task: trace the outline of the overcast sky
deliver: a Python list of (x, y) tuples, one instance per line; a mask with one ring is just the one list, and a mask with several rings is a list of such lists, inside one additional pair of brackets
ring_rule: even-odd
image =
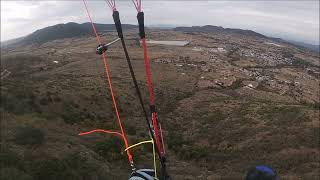
[[(271, 1), (235, 1), (168, 1), (142, 0), (142, 6), (145, 13), (145, 21), (146, 26), (157, 25), (175, 25), (180, 26), (205, 25), (209, 24), (219, 26), (235, 28), (248, 29), (270, 36), (299, 41), (314, 44), (319, 44), (319, 1), (296, 1), (292, 0), (288, 1), (277, 0)], [(81, 23), (89, 21), (82, 3), (82, 1), (30, 1), (9, 1), (1, 0), (1, 41), (23, 36), (33, 32), (37, 29), (60, 23), (75, 22)], [(88, 0), (87, 2), (94, 20), (96, 23), (113, 23), (110, 10), (104, 0)], [(120, 12), (122, 23), (136, 24), (136, 12), (131, 1), (117, 0), (117, 8)]]

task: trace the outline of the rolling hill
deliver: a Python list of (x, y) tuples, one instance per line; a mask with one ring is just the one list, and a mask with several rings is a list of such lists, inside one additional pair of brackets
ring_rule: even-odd
[[(70, 23), (63, 24), (59, 24), (51, 26), (41, 29), (37, 30), (29, 35), (26, 36), (15, 40), (10, 42), (4, 43), (4, 45), (9, 46), (9, 45), (28, 44), (41, 44), (54, 40), (68, 38), (90, 35), (93, 35), (91, 23), (86, 23), (80, 24), (72, 22), (68, 22)], [(98, 32), (102, 33), (108, 31), (115, 31), (115, 26), (112, 24), (95, 24)], [(124, 30), (128, 30), (138, 28), (135, 25), (123, 24), (123, 28)]]

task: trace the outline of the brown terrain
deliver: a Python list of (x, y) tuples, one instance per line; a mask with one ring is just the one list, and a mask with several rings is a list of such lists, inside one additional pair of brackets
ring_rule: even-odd
[[(227, 32), (211, 33), (171, 31), (155, 31), (148, 32), (148, 39), (157, 40), (181, 40), (191, 42), (184, 46), (177, 46), (149, 44), (150, 63), (159, 118), (164, 130), (167, 153), (167, 164), (170, 177), (175, 180), (184, 179), (212, 180), (217, 179), (243, 179), (247, 170), (254, 165), (263, 164), (273, 167), (282, 179), (318, 179), (320, 174), (319, 153), (319, 78), (320, 68), (319, 55), (285, 43), (274, 42), (267, 38)], [(95, 54), (96, 42), (92, 35), (50, 41), (40, 45), (28, 45), (12, 49), (2, 49), (1, 56), (1, 106), (1, 179), (28, 180), (46, 180), (61, 179), (84, 180), (109, 179), (127, 179), (130, 171), (121, 141), (107, 134), (76, 135), (80, 132), (97, 128), (104, 129), (119, 129), (115, 116), (101, 58)], [(120, 113), (130, 144), (149, 139), (148, 132), (120, 43), (116, 43), (108, 51), (107, 55), (109, 68)], [(129, 52), (146, 105), (148, 104), (148, 94), (145, 77), (142, 49), (139, 45), (137, 31), (127, 31), (126, 35)], [(144, 146), (133, 150), (134, 162), (139, 167), (152, 168), (152, 152), (150, 147)], [(116, 33), (107, 33), (102, 36), (106, 43), (115, 38)], [(11, 73), (4, 77), (5, 70)]]

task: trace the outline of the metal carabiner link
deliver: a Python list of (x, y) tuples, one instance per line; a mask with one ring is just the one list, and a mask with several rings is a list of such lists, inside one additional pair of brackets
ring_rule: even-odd
[(115, 43), (121, 39), (119, 38), (118, 38), (114, 40), (109, 43), (105, 44), (99, 44), (96, 49), (96, 54), (102, 55), (105, 51), (107, 51), (109, 46)]

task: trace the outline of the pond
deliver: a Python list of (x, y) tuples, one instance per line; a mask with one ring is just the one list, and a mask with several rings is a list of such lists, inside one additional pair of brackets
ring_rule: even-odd
[(152, 44), (158, 44), (165, 45), (180, 46), (184, 46), (190, 43), (187, 41), (160, 41), (150, 40), (148, 41), (147, 42), (147, 43)]

